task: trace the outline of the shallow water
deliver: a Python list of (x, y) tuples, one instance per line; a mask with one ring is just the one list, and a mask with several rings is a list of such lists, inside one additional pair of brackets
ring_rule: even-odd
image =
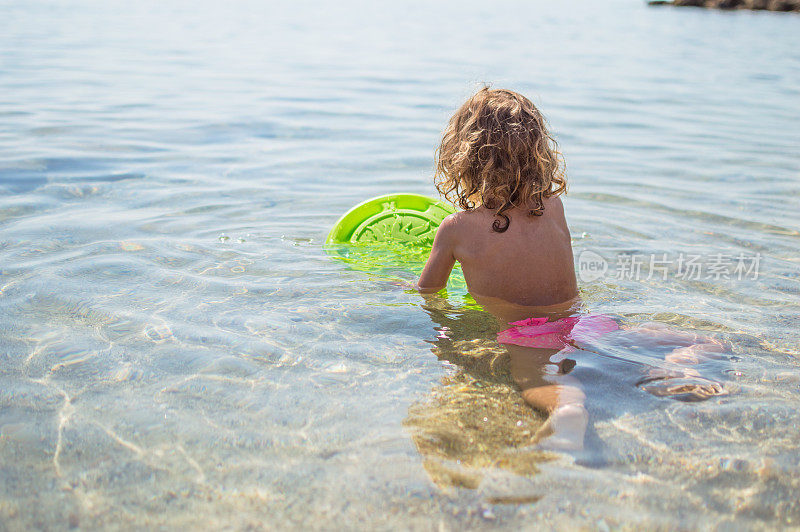
[[(0, 2), (0, 519), (5, 529), (156, 526), (441, 528), (522, 526), (707, 528), (796, 526), (800, 516), (798, 319), (800, 219), (800, 16), (775, 13), (653, 9), (633, 0), (506, 3), (499, 7), (461, 2), (383, 4), (136, 2)], [(331, 224), (356, 201), (396, 190), (431, 194), (432, 154), (440, 131), (453, 108), (483, 80), (529, 94), (548, 116), (568, 162), (571, 190), (565, 201), (587, 309), (617, 316), (625, 326), (651, 321), (712, 334), (731, 345), (726, 360), (708, 370), (731, 393), (697, 403), (657, 397), (638, 388), (644, 366), (661, 356), (651, 346), (608, 340), (579, 358), (573, 372), (585, 385), (593, 426), (587, 439), (594, 453), (586, 459), (514, 453), (540, 421), (511, 386), (486, 313), (465, 302), (463, 286), (426, 302), (391, 281), (411, 277), (409, 265), (370, 273), (326, 256), (322, 243)], [(677, 262), (692, 258), (704, 268), (696, 277)], [(738, 257), (758, 272), (735, 271)]]

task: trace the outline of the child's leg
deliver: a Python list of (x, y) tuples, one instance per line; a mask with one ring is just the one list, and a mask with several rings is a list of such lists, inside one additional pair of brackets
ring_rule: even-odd
[(715, 341), (709, 337), (695, 332), (681, 330), (673, 328), (661, 323), (653, 322), (646, 322), (627, 330), (637, 332), (648, 338), (657, 344), (681, 346), (689, 346), (700, 343), (713, 342)]
[(648, 376), (638, 383), (642, 388), (657, 396), (668, 396), (685, 400), (703, 400), (715, 395), (723, 395), (727, 393), (721, 383), (701, 377), (696, 366), (711, 360), (720, 358), (718, 354), (727, 351), (723, 344), (711, 337), (697, 333), (672, 329), (660, 324), (651, 324), (647, 323), (634, 329), (663, 345), (674, 343), (679, 345), (664, 356), (666, 367), (654, 368), (648, 372)]
[(666, 345), (675, 344), (675, 348), (665, 356), (665, 361), (674, 364), (684, 366), (695, 365), (713, 359), (718, 358), (717, 354), (726, 350), (723, 344), (717, 340), (709, 336), (694, 332), (677, 330), (658, 323), (645, 323), (631, 330), (637, 331), (660, 344)]
[(713, 359), (718, 358), (718, 354), (725, 352), (724, 345), (710, 339), (710, 341), (696, 344), (685, 347), (676, 348), (665, 356), (665, 361), (682, 366), (695, 365)]
[(548, 418), (533, 437), (532, 442), (546, 448), (562, 450), (582, 450), (585, 432), (588, 422), (588, 415), (584, 406), (585, 395), (576, 379), (564, 374), (563, 367), (551, 362), (554, 351), (507, 345), (511, 358), (511, 368), (512, 376), (521, 389), (522, 396), (529, 405), (547, 414)]
[(571, 404), (583, 405), (585, 397), (577, 380), (566, 375), (562, 365), (550, 361), (556, 351), (549, 349), (538, 349), (512, 345), (507, 345), (510, 356), (511, 371), (512, 377), (521, 390), (522, 397), (534, 408), (548, 414), (560, 406)]

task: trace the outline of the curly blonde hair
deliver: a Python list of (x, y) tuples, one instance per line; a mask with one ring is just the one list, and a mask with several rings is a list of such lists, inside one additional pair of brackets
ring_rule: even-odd
[(529, 216), (541, 216), (544, 211), (543, 199), (565, 193), (567, 186), (562, 156), (553, 137), (549, 134), (545, 119), (529, 99), (513, 91), (484, 87), (464, 103), (450, 119), (436, 153), (436, 173), (434, 179), (437, 190), (449, 201), (465, 210), (471, 210), (481, 205), (495, 211), (495, 215), (503, 220), (494, 220), (492, 230), (502, 233), (507, 230), (511, 220), (504, 212), (508, 209), (521, 206), (529, 209)]

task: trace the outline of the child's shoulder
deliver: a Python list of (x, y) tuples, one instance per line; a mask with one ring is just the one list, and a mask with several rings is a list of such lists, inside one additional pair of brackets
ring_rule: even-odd
[(558, 210), (563, 211), (563, 204), (560, 196), (552, 196), (544, 199), (543, 201), (545, 208), (551, 206)]
[(480, 224), (488, 218), (492, 218), (493, 214), (483, 207), (479, 207), (471, 210), (461, 210), (447, 216), (442, 222), (440, 226), (440, 230), (453, 233), (471, 230), (475, 226)]
[[(488, 219), (490, 225), (496, 216), (495, 212), (481, 206), (470, 210), (460, 210), (446, 217), (440, 226), (446, 231), (470, 230), (476, 226), (484, 226)], [(564, 208), (561, 199), (557, 196), (543, 199), (544, 215), (564, 217)], [(524, 212), (528, 209), (516, 208), (506, 212), (512, 213), (513, 211)]]
[(486, 218), (476, 209), (466, 211), (458, 211), (449, 215), (442, 221), (437, 229), (435, 243), (451, 249), (458, 247), (465, 242), (471, 240), (470, 236), (474, 236), (479, 229), (480, 225), (487, 222)]

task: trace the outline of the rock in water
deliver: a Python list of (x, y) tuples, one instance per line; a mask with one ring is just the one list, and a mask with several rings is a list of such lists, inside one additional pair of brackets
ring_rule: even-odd
[(800, 0), (770, 0), (768, 3), (767, 9), (774, 11), (800, 11)]
[(650, 0), (647, 5), (666, 5), (713, 8), (720, 9), (736, 9), (765, 10), (785, 12), (795, 11), (800, 13), (800, 0), (670, 0)]
[(723, 9), (733, 9), (743, 4), (742, 0), (717, 0), (712, 7)]

